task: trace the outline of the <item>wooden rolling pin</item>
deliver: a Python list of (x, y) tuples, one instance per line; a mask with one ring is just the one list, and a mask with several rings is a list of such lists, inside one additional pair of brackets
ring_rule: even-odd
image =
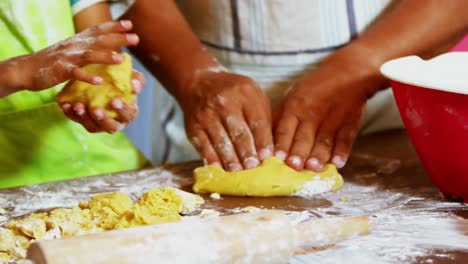
[(370, 227), (367, 217), (336, 218), (312, 220), (295, 224), (281, 211), (263, 211), (261, 212), (231, 215), (207, 219), (190, 218), (177, 223), (139, 227), (54, 240), (34, 242), (29, 248), (27, 258), (31, 260), (36, 264), (74, 264), (93, 263), (97, 264), (152, 263), (287, 263), (295, 250), (329, 245), (356, 235), (369, 233)]

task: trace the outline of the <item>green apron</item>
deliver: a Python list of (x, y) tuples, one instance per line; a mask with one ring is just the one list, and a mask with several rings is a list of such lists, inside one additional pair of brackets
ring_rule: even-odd
[[(120, 133), (111, 135), (106, 133), (93, 134), (89, 133), (80, 125), (66, 118), (55, 101), (55, 95), (64, 86), (62, 84), (55, 87), (39, 92), (22, 91), (0, 99), (0, 188), (3, 188), (61, 180), (133, 169), (141, 167), (147, 163), (146, 159), (132, 144), (124, 134)], [(0, 0), (0, 61), (17, 56), (32, 53), (66, 38), (74, 34), (74, 30), (69, 0)]]

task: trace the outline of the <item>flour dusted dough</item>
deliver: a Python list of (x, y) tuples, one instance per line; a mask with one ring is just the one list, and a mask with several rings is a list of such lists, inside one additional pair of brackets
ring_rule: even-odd
[(24, 258), (30, 243), (36, 240), (51, 239), (105, 231), (130, 227), (179, 221), (181, 218), (180, 213), (190, 213), (200, 206), (205, 201), (199, 196), (184, 192), (174, 188), (169, 187), (161, 189), (153, 189), (143, 194), (141, 198), (134, 203), (128, 195), (119, 192), (102, 194), (98, 194), (88, 201), (80, 203), (79, 207), (54, 209), (48, 213), (34, 213), (24, 218), (11, 221), (7, 224), (7, 228), (0, 227), (0, 264), (5, 259), (11, 259), (16, 260)]
[(83, 69), (91, 73), (97, 74), (105, 80), (101, 85), (95, 85), (79, 81), (75, 81), (72, 85), (68, 86), (57, 95), (57, 101), (60, 103), (70, 102), (68, 103), (80, 102), (92, 108), (96, 108), (99, 107), (105, 109), (108, 115), (113, 118), (117, 117), (117, 113), (111, 108), (110, 103), (114, 98), (119, 98), (128, 103), (132, 103), (136, 98), (131, 84), (132, 68), (132, 64), (130, 56), (123, 52), (124, 60), (121, 64), (109, 65), (93, 64), (85, 66)]
[(323, 171), (318, 173), (309, 170), (305, 170), (298, 172), (286, 165), (279, 159), (275, 157), (271, 157), (263, 162), (259, 167), (252, 169), (236, 172), (227, 172), (218, 166), (206, 166), (195, 169), (194, 174), (195, 178), (194, 191), (198, 193), (218, 193), (223, 195), (244, 196), (285, 196), (299, 194), (315, 194), (339, 189), (343, 184), (343, 180), (335, 166), (330, 164), (326, 165)]

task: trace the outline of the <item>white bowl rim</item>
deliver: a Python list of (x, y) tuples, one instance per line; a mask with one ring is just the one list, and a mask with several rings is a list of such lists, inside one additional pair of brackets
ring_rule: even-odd
[(468, 52), (449, 52), (428, 60), (424, 60), (417, 56), (408, 56), (391, 60), (383, 64), (380, 68), (380, 72), (387, 78), (394, 81), (419, 87), (461, 94), (468, 94)]

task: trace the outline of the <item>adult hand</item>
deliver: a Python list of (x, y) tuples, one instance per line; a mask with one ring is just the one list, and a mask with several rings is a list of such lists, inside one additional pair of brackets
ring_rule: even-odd
[(185, 114), (185, 124), (188, 137), (198, 151), (205, 159), (206, 163), (221, 165), (229, 171), (235, 171), (257, 167), (261, 161), (273, 155), (273, 143), (271, 127), (271, 113), (268, 99), (253, 80), (244, 76), (222, 71), (212, 71), (208, 70), (198, 74), (190, 84), (183, 98), (178, 98)]
[(317, 171), (321, 171), (326, 162), (331, 162), (339, 168), (344, 166), (359, 130), (368, 94), (364, 88), (366, 87), (359, 79), (350, 81), (347, 68), (331, 67), (325, 66), (294, 84), (283, 103), (275, 110), (274, 115), (275, 120), (274, 131), (276, 156), (286, 161), (289, 166), (297, 170), (305, 168)]
[[(103, 132), (114, 133), (123, 129), (138, 115), (138, 108), (137, 101), (127, 105), (122, 99), (114, 98), (111, 103), (112, 107), (118, 115), (115, 119), (108, 116), (102, 108), (89, 109), (82, 103), (73, 103), (75, 104), (65, 103), (61, 105), (65, 115), (70, 119), (83, 125), (87, 131), (92, 133)], [(133, 87), (136, 94), (140, 93), (145, 82), (145, 78), (143, 74), (133, 70), (132, 83)], [(70, 85), (73, 83), (71, 82), (66, 85)]]

